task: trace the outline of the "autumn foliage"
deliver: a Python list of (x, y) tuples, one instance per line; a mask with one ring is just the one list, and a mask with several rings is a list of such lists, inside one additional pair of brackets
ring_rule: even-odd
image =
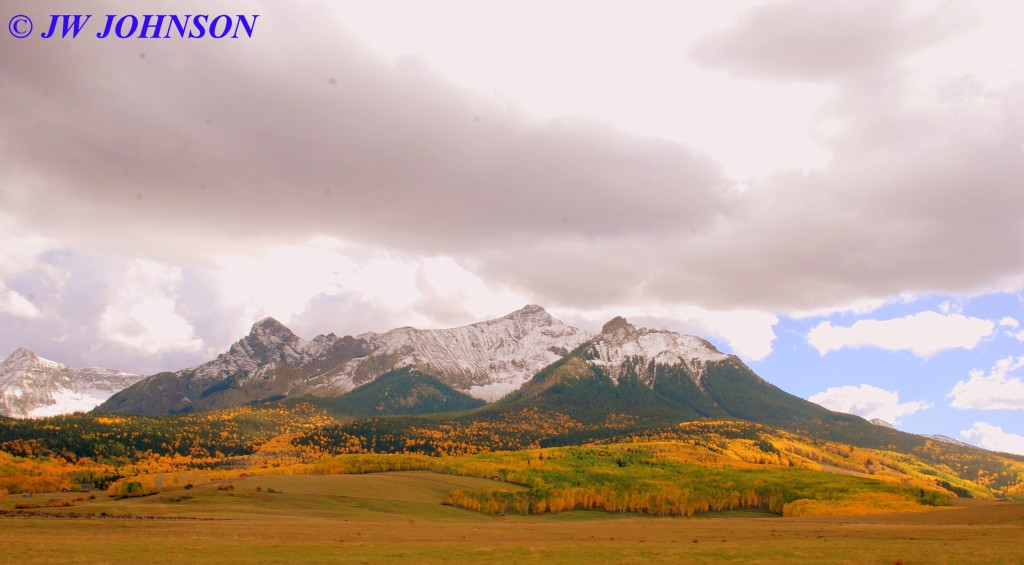
[(488, 513), (547, 513), (581, 509), (668, 515), (687, 515), (726, 510), (754, 510), (790, 516), (872, 513), (917, 510), (947, 503), (950, 496), (1024, 496), (1024, 462), (1002, 456), (926, 441), (911, 453), (891, 449), (871, 449), (809, 436), (749, 422), (704, 420), (648, 429), (632, 415), (611, 415), (602, 422), (584, 423), (564, 414), (532, 408), (518, 408), (495, 417), (408, 416), (366, 419), (340, 423), (313, 405), (300, 403), (291, 406), (273, 405), (164, 417), (82, 414), (34, 420), (0, 420), (0, 488), (10, 493), (97, 489), (118, 496), (140, 496), (202, 483), (238, 478), (242, 475), (356, 473), (423, 470), (497, 480), (493, 489), (452, 492), (448, 504)]

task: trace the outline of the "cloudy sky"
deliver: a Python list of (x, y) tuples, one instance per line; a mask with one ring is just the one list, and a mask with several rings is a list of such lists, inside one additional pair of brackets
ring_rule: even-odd
[[(398, 326), (451, 327), (502, 315), (529, 303), (541, 304), (562, 320), (592, 329), (619, 313), (643, 324), (702, 335), (743, 360), (773, 384), (834, 409), (885, 419), (910, 432), (943, 434), (986, 447), (1024, 453), (1024, 36), (1024, 6), (1015, 1), (806, 0), (690, 2), (466, 1), (132, 2), (0, 0), (0, 21), (22, 13), (36, 21), (36, 33), (22, 40), (0, 32), (0, 356), (24, 345), (71, 366), (98, 365), (144, 373), (194, 366), (224, 349), (260, 318), (272, 314), (303, 336), (382, 331)], [(95, 39), (105, 14), (259, 14), (252, 39)], [(96, 18), (77, 39), (41, 39), (50, 15), (71, 10)]]

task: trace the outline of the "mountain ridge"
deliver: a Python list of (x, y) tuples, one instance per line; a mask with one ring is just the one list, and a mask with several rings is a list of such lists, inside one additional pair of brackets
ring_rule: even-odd
[(153, 375), (117, 394), (97, 408), (101, 411), (153, 414), (214, 409), (289, 397), (309, 396), (326, 397), (342, 395), (393, 370), (408, 366), (431, 376), (465, 394), (491, 402), (519, 388), (540, 369), (557, 360), (592, 336), (589, 332), (564, 324), (539, 306), (529, 305), (499, 318), (450, 329), (397, 328), (384, 333), (366, 333), (355, 336), (320, 335), (307, 342), (272, 317), (255, 322), (249, 334), (209, 362), (191, 368)]
[[(511, 392), (482, 409), (497, 415), (510, 408), (542, 408), (595, 423), (625, 415), (640, 418), (648, 424), (716, 418), (736, 419), (802, 430), (818, 427), (844, 441), (850, 437), (889, 437), (891, 430), (871, 425), (856, 416), (834, 412), (785, 392), (760, 378), (736, 356), (723, 353), (702, 338), (659, 329), (637, 327), (621, 316), (611, 319), (597, 335), (568, 326), (539, 306), (529, 305), (499, 318), (450, 329), (422, 330), (407, 327), (356, 336), (319, 335), (307, 342), (273, 317), (254, 322), (251, 331), (211, 361), (191, 368), (142, 377), (111, 396), (95, 410), (155, 415), (221, 409), (276, 401), (288, 398), (337, 398), (397, 370), (400, 380), (360, 396), (374, 399), (375, 407), (353, 407), (355, 400), (320, 405), (342, 407), (358, 417), (443, 410), (463, 410), (475, 406), (461, 396), (490, 386)], [(26, 348), (18, 348), (4, 364), (31, 359), (40, 367), (62, 372), (67, 367), (39, 357)], [(479, 381), (496, 367), (505, 370), (503, 380)], [(948, 437), (922, 436), (928, 439), (963, 444)], [(416, 403), (447, 399), (421, 409)], [(416, 391), (404, 399), (393, 391)], [(520, 357), (524, 349), (534, 356), (529, 361)]]

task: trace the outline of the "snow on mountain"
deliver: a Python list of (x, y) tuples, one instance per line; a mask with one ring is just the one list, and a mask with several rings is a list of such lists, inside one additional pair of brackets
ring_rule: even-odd
[(329, 387), (343, 392), (369, 381), (389, 370), (409, 366), (434, 376), (456, 389), (481, 399), (493, 401), (518, 388), (542, 368), (558, 360), (591, 337), (590, 333), (568, 325), (553, 317), (540, 306), (530, 305), (503, 317), (456, 328), (423, 330), (411, 328), (400, 328), (381, 334), (364, 334), (359, 337), (368, 341), (369, 355), (351, 360), (329, 373)]
[(73, 369), (62, 364), (40, 357), (27, 348), (19, 348), (0, 364), (0, 415), (15, 417), (39, 417), (91, 410), (119, 391), (141, 380), (143, 376), (99, 368)]
[(978, 449), (983, 449), (956, 439), (940, 434), (920, 434), (921, 436), (938, 442), (945, 443), (962, 447), (968, 447)]
[(617, 317), (604, 325), (601, 333), (592, 340), (593, 356), (589, 362), (602, 368), (613, 381), (617, 381), (626, 364), (637, 361), (644, 363), (654, 362), (659, 365), (683, 365), (699, 385), (709, 363), (726, 360), (730, 356), (720, 352), (708, 342), (698, 337), (685, 335), (670, 331), (636, 327), (621, 317)]
[(334, 333), (324, 335), (318, 335), (313, 340), (309, 341), (301, 351), (302, 360), (307, 363), (324, 357), (339, 338)]
[(412, 367), (460, 391), (485, 400), (495, 400), (519, 387), (542, 368), (554, 362), (591, 337), (589, 333), (562, 323), (538, 306), (528, 306), (501, 318), (452, 329), (423, 330), (406, 327), (380, 334), (372, 333), (341, 337), (329, 333), (305, 342), (277, 320), (267, 318), (256, 323), (249, 334), (215, 359), (197, 367), (152, 376), (109, 399), (100, 407), (101, 411), (155, 414), (221, 408), (294, 396), (336, 397), (397, 368)]
[(221, 354), (214, 360), (195, 368), (179, 371), (179, 374), (189, 372), (201, 380), (213, 380), (240, 373), (255, 375), (260, 368), (282, 360), (294, 366), (300, 365), (306, 343), (278, 321), (269, 317), (255, 323), (249, 335), (232, 345), (227, 352)]

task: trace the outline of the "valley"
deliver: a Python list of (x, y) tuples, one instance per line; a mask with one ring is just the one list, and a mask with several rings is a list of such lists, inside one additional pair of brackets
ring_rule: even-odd
[(267, 563), (388, 563), (398, 561), (425, 563), (718, 563), (919, 563), (942, 564), (1022, 563), (1018, 542), (1024, 535), (1024, 505), (972, 500), (957, 501), (951, 509), (907, 514), (841, 517), (785, 518), (750, 512), (730, 512), (694, 517), (663, 518), (585, 511), (537, 516), (490, 516), (442, 505), (450, 488), (479, 488), (493, 481), (419, 472), (383, 474), (252, 477), (176, 490), (149, 497), (112, 500), (103, 495), (75, 506), (76, 512), (106, 517), (63, 519), (36, 516), (0, 518), (0, 544), (4, 549), (4, 561), (27, 564), (127, 562), (219, 564), (243, 561)]

